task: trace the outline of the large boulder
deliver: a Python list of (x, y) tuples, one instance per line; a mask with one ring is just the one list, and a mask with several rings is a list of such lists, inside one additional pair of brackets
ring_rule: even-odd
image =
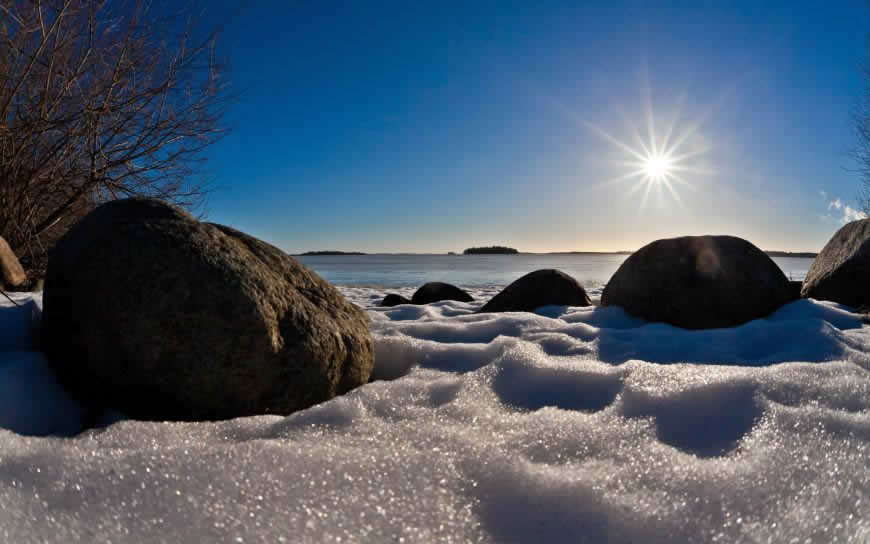
[(4, 238), (0, 237), (0, 287), (11, 288), (21, 287), (28, 280), (25, 272), (19, 261), (9, 245)]
[(575, 279), (558, 270), (552, 269), (542, 269), (530, 273), (513, 282), (484, 305), (479, 312), (505, 312), (518, 311), (531, 312), (539, 307), (548, 305), (589, 306), (591, 302), (584, 289)]
[(836, 233), (814, 260), (807, 274), (802, 290), (803, 297), (832, 301), (854, 307), (870, 305), (870, 218), (847, 223)]
[(439, 282), (429, 282), (420, 287), (412, 296), (412, 303), (419, 305), (448, 300), (464, 302), (470, 302), (474, 299), (468, 293), (461, 289), (450, 284)]
[(789, 281), (778, 266), (763, 252), (748, 241), (730, 236), (692, 236), (658, 240), (640, 249), (626, 259), (605, 287), (602, 296), (602, 306), (616, 305), (623, 307), (629, 313), (647, 320), (664, 322), (688, 329), (728, 327), (766, 316), (793, 299), (793, 293)]
[(407, 304), (411, 304), (411, 301), (404, 297), (400, 295), (396, 294), (387, 294), (380, 305), (380, 306), (385, 307), (391, 307), (399, 305)]
[(83, 219), (60, 240), (50, 256), (44, 293), (43, 330), (45, 350), (61, 381), (75, 396), (95, 407), (112, 407), (133, 418), (182, 420), (217, 419), (258, 414), (286, 414), (307, 407), (367, 382), (373, 366), (373, 348), (366, 313), (346, 300), (335, 288), (279, 249), (229, 227), (200, 222), (179, 209), (152, 199), (129, 199), (104, 204)]

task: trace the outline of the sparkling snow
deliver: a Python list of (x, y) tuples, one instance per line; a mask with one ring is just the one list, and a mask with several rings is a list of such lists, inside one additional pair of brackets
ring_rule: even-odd
[(473, 314), (498, 288), (473, 289), (474, 303), (445, 302), (426, 306), (376, 307), (387, 291), (410, 295), (414, 289), (341, 288), (347, 297), (369, 310), (376, 347), (376, 381), (342, 397), (288, 417), (265, 416), (206, 423), (159, 423), (124, 420), (80, 434), (82, 412), (57, 384), (40, 353), (32, 351), (31, 323), (38, 319), (40, 296), (18, 296), (20, 307), (0, 303), (0, 542), (538, 542), (870, 542), (870, 328), (844, 306), (805, 300), (794, 302), (770, 317), (730, 329), (687, 331), (634, 319), (617, 308), (544, 307), (535, 314)]

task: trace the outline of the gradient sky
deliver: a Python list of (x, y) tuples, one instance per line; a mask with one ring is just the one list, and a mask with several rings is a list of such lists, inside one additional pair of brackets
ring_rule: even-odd
[[(657, 238), (694, 234), (733, 234), (766, 249), (818, 251), (841, 224), (861, 183), (848, 154), (855, 142), (850, 116), (863, 89), (860, 68), (867, 59), (868, 7), (864, 1), (830, 3), (722, 2), (582, 2), (432, 2), (421, 8), (416, 2), (294, 3), (262, 0), (239, 7), (236, 3), (210, 2), (208, 17), (227, 24), (220, 47), (231, 63), (233, 87), (242, 94), (228, 113), (233, 132), (208, 152), (208, 167), (216, 190), (208, 199), (208, 219), (240, 228), (292, 252), (329, 249), (375, 252), (447, 252), (475, 245), (506, 244), (524, 251), (633, 250)], [(671, 124), (671, 143), (682, 139), (680, 183), (644, 185), (639, 178), (619, 179), (637, 168), (626, 164), (634, 159), (616, 140), (636, 150), (649, 143), (648, 118), (660, 143)]]

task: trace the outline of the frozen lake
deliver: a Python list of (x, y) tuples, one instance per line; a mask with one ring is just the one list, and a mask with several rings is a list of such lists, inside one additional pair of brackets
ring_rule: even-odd
[[(574, 277), (588, 288), (605, 284), (628, 255), (624, 254), (556, 254), (480, 255), (457, 255), (374, 254), (370, 255), (330, 256), (298, 256), (299, 260), (314, 270), (326, 280), (336, 285), (375, 286), (391, 288), (402, 287), (415, 287), (430, 281), (442, 281), (468, 287), (503, 286), (534, 270), (548, 268), (556, 268)], [(812, 263), (812, 258), (778, 257), (773, 259), (789, 278), (802, 281)]]
[[(475, 313), (498, 289), (492, 286), (468, 287), (474, 301), (379, 307), (385, 288), (341, 286), (343, 295), (367, 310), (376, 353), (374, 381), (349, 393), (287, 417), (265, 415), (213, 422), (155, 422), (106, 417), (107, 427), (83, 431), (83, 410), (56, 382), (44, 357), (31, 346), (31, 303), (41, 307), (41, 293), (14, 295), (21, 307), (0, 298), (0, 542), (299, 542), (658, 543), (685, 542), (869, 542), (870, 534), (870, 328), (846, 307), (803, 298), (768, 316), (731, 329), (685, 330), (633, 318), (619, 308), (547, 306), (534, 313)], [(389, 288), (409, 296), (414, 287)]]

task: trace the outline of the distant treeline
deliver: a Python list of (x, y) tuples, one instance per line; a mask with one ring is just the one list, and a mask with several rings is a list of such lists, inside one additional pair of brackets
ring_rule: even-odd
[(771, 257), (785, 257), (808, 258), (814, 258), (819, 254), (810, 252), (796, 252), (774, 251), (765, 251), (766, 254)]
[(476, 254), (515, 254), (519, 253), (517, 249), (512, 248), (503, 246), (491, 246), (487, 247), (477, 247), (469, 248), (464, 250), (463, 254), (467, 255)]
[(332, 251), (308, 251), (299, 255), (306, 256), (318, 256), (341, 255), (366, 255), (366, 253), (360, 252), (354, 252)]

